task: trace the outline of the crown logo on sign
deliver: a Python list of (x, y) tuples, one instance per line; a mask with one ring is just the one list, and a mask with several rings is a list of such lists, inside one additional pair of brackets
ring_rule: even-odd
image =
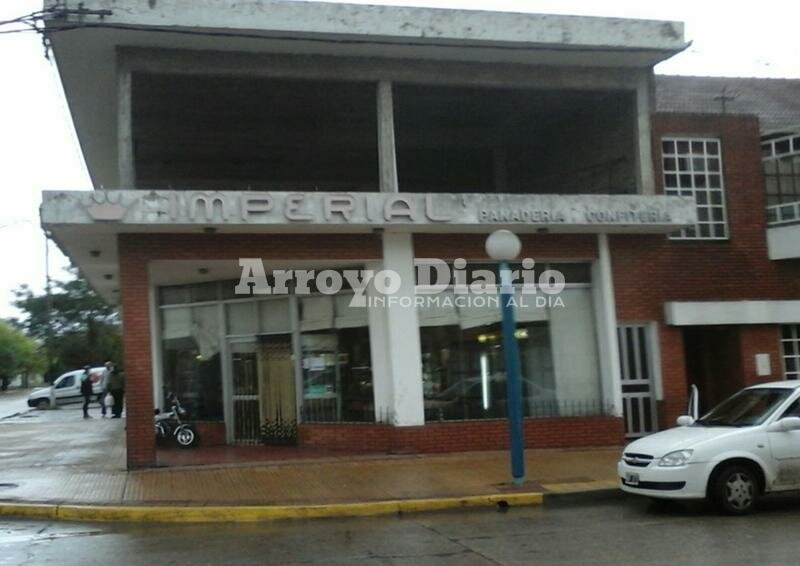
[(121, 195), (115, 195), (108, 191), (99, 191), (93, 191), (88, 204), (86, 210), (90, 217), (95, 221), (102, 221), (109, 222), (122, 220), (127, 209), (120, 203), (121, 199)]

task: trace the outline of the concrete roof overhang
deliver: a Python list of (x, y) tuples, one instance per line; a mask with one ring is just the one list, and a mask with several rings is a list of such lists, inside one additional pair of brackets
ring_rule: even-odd
[[(117, 52), (119, 48), (140, 48), (174, 50), (318, 55), (378, 59), (415, 60), (605, 68), (648, 68), (687, 48), (680, 22), (404, 7), (279, 0), (93, 0), (91, 10), (110, 10), (110, 16), (56, 15), (46, 23), (76, 131), (95, 187), (117, 188)], [(47, 5), (56, 5), (55, 0), (46, 0)]]

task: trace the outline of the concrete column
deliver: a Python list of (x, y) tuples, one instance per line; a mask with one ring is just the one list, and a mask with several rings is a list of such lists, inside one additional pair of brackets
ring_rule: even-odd
[(118, 145), (117, 149), (118, 161), (118, 189), (135, 189), (135, 176), (132, 125), (132, 78), (130, 70), (125, 66), (120, 66), (117, 76), (118, 89), (117, 98), (117, 135)]
[(393, 99), (392, 88), (392, 83), (388, 81), (379, 81), (377, 87), (377, 111), (379, 166), (379, 184), (381, 192), (398, 192), (398, 178), (396, 156)]
[(407, 233), (384, 233), (383, 238), (383, 256), (382, 269), (394, 271), (400, 278), (400, 288), (394, 295), (376, 295), (387, 299), (386, 308), (371, 308), (369, 321), (373, 371), (373, 383), (376, 411), (382, 407), (389, 409), (392, 424), (396, 426), (412, 426), (424, 424), (424, 408), (421, 363), (421, 351), (417, 313), (413, 305), (415, 285), (412, 235)]
[[(373, 286), (368, 286), (367, 293), (370, 303), (368, 307), (368, 317), (374, 402), (376, 422), (389, 422), (393, 412), (393, 394), (392, 371), (388, 348), (388, 321), (386, 308), (375, 302), (375, 298), (380, 296)], [(383, 262), (370, 262), (365, 265), (365, 269), (372, 270), (376, 273), (383, 269)]]
[(615, 416), (621, 417), (623, 413), (621, 382), (621, 373), (617, 334), (617, 321), (610, 251), (607, 234), (598, 234), (598, 258), (592, 266), (592, 285), (602, 383), (603, 399), (612, 404), (612, 411)]
[(652, 149), (651, 114), (653, 110), (654, 91), (652, 70), (642, 70), (642, 74), (637, 82), (635, 120), (637, 148), (636, 159), (638, 190), (639, 194), (648, 195), (655, 195), (655, 185)]

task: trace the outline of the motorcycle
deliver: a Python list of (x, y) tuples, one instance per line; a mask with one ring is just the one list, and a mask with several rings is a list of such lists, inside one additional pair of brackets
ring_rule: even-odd
[(171, 408), (170, 411), (161, 413), (160, 409), (155, 409), (155, 428), (156, 440), (159, 445), (165, 445), (172, 439), (180, 448), (191, 448), (197, 445), (199, 440), (199, 436), (194, 426), (191, 424), (183, 422), (182, 417), (186, 417), (187, 411), (182, 408), (179, 400), (176, 395), (170, 393), (167, 397), (167, 402)]

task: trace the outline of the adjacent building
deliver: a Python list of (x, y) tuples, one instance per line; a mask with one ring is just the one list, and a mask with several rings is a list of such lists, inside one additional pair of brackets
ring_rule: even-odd
[[(198, 422), (204, 443), (280, 443), (357, 451), (427, 452), (497, 449), (507, 443), (504, 370), (499, 339), (499, 309), (470, 285), (497, 268), (483, 251), (486, 235), (499, 228), (512, 229), (524, 242), (518, 270), (542, 284), (532, 290), (519, 284), (516, 334), (521, 354), (526, 444), (538, 447), (608, 445), (667, 426), (686, 410), (689, 387), (696, 384), (706, 405), (755, 380), (797, 379), (800, 356), (800, 111), (787, 105), (783, 118), (765, 127), (765, 107), (738, 109), (725, 80), (700, 90), (675, 77), (654, 77), (653, 66), (686, 48), (682, 24), (671, 22), (285, 1), (96, 0), (72, 11), (56, 10), (46, 26), (93, 186), (92, 192), (45, 191), (41, 211), (43, 227), (102, 295), (122, 309), (127, 390), (127, 449), (130, 468), (158, 464), (151, 416), (169, 391), (177, 394)], [(392, 301), (353, 302), (360, 289), (342, 274), (356, 269), (399, 274)], [(420, 274), (434, 262), (450, 272), (435, 301), (417, 301), (427, 288)], [(268, 283), (254, 294), (241, 294), (242, 266), (263, 265)], [(564, 278), (557, 294), (547, 292), (555, 273)], [(326, 273), (304, 285), (296, 273)], [(366, 299), (385, 297), (376, 286), (367, 288)], [(293, 271), (283, 294), (281, 276)]]

